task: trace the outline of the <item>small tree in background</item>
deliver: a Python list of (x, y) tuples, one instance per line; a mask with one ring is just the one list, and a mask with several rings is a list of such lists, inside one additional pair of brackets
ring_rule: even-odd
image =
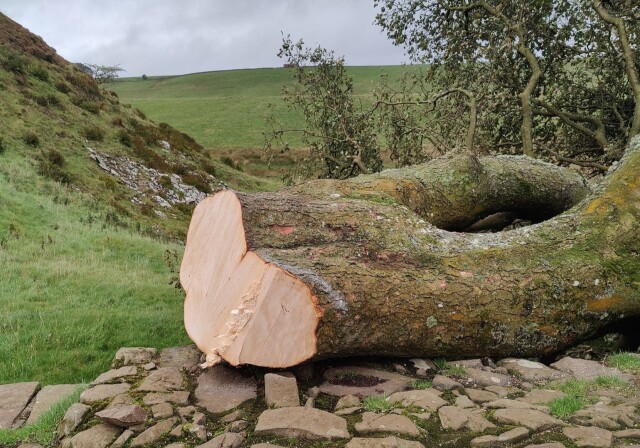
[(115, 81), (118, 76), (118, 73), (126, 71), (120, 67), (120, 65), (109, 66), (92, 64), (82, 64), (89, 70), (91, 75), (97, 84), (102, 84)]
[(322, 178), (334, 178), (343, 179), (363, 173), (380, 171), (382, 164), (371, 112), (356, 101), (353, 91), (353, 80), (347, 73), (343, 58), (336, 57), (334, 53), (320, 47), (313, 49), (304, 47), (303, 40), (294, 44), (289, 37), (285, 38), (278, 55), (287, 61), (285, 65), (293, 70), (295, 85), (285, 88), (284, 97), (289, 106), (302, 112), (306, 126), (301, 129), (285, 128), (271, 117), (272, 131), (267, 134), (267, 149), (272, 152), (275, 146), (282, 146), (286, 152), (289, 148), (285, 138), (287, 134), (298, 133), (311, 152), (307, 158), (292, 177), (309, 177), (313, 175)]

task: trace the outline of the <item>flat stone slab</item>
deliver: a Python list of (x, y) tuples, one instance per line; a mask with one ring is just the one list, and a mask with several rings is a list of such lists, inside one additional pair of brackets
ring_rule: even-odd
[(405, 440), (392, 436), (391, 437), (381, 438), (354, 438), (345, 445), (345, 448), (424, 448), (424, 445), (418, 442)]
[(473, 401), (478, 403), (482, 403), (486, 402), (493, 401), (499, 398), (499, 396), (492, 392), (478, 389), (466, 388), (465, 392), (469, 398)]
[(518, 427), (503, 433), (498, 436), (488, 435), (477, 437), (471, 440), (470, 444), (472, 448), (483, 448), (499, 446), (515, 443), (525, 439), (529, 434), (530, 431), (526, 428), (522, 427)]
[(475, 412), (468, 409), (464, 409), (454, 406), (443, 406), (438, 411), (439, 418), (444, 429), (448, 429), (459, 430), (467, 428), (473, 432), (482, 432), (490, 428), (495, 428), (494, 424), (490, 422), (481, 415), (479, 411)]
[(117, 379), (123, 378), (129, 376), (133, 376), (137, 375), (137, 368), (134, 366), (124, 366), (117, 369), (112, 369), (99, 375), (90, 385), (95, 385), (107, 383)]
[(548, 443), (527, 445), (525, 448), (565, 448), (564, 444), (560, 442), (550, 442)]
[(534, 383), (547, 382), (566, 377), (567, 373), (551, 368), (541, 363), (527, 360), (525, 359), (508, 359), (500, 361), (500, 365), (506, 369), (517, 371), (522, 380)]
[(466, 368), (463, 380), (460, 380), (464, 383), (469, 383), (478, 385), (483, 387), (492, 386), (501, 386), (505, 387), (513, 384), (513, 378), (507, 375), (489, 371), (482, 370), (474, 368)]
[(157, 349), (144, 347), (122, 347), (116, 353), (114, 359), (117, 363), (121, 363), (123, 365), (128, 365), (145, 364), (154, 360), (158, 354)]
[(117, 426), (124, 427), (135, 426), (146, 422), (146, 420), (148, 415), (146, 410), (141, 407), (136, 405), (125, 405), (121, 406), (108, 408), (94, 414), (103, 421), (103, 422)]
[(578, 447), (593, 448), (608, 448), (612, 446), (613, 442), (613, 436), (612, 432), (601, 428), (579, 426), (577, 427), (568, 427), (563, 429), (563, 434), (575, 443)]
[(442, 375), (436, 375), (433, 379), (433, 388), (441, 391), (450, 390), (456, 388), (462, 388), (463, 386), (462, 384), (446, 376)]
[(107, 448), (121, 432), (121, 428), (105, 424), (99, 424), (77, 434), (70, 439), (70, 448)]
[(81, 385), (49, 385), (40, 390), (32, 402), (33, 403), (33, 407), (26, 422), (27, 425), (35, 423), (40, 416), (58, 402), (70, 396), (76, 392)]
[(255, 430), (254, 435), (261, 436), (293, 437), (310, 440), (333, 439), (342, 439), (351, 437), (347, 429), (347, 424), (346, 420), (331, 413), (313, 408), (299, 407), (290, 407), (264, 411), (259, 417)]
[(245, 401), (257, 398), (257, 384), (255, 379), (243, 377), (238, 371), (222, 365), (218, 365), (202, 373), (197, 380), (197, 386), (195, 392), (195, 398), (198, 405), (205, 408), (210, 412), (215, 413), (219, 413), (233, 409)]
[(175, 417), (170, 419), (164, 420), (149, 428), (132, 440), (130, 447), (133, 448), (146, 445), (155, 443), (157, 441), (165, 434), (169, 433), (176, 423), (178, 419)]
[(295, 376), (289, 372), (282, 372), (280, 373), (269, 373), (264, 376), (265, 392), (265, 399), (266, 403), (269, 408), (288, 407), (295, 407), (300, 405), (298, 388)]
[(195, 448), (239, 448), (242, 444), (246, 438), (246, 435), (239, 433), (224, 433), (220, 435), (201, 445), (199, 445)]
[(561, 371), (568, 372), (578, 379), (593, 379), (599, 376), (609, 376), (622, 377), (624, 376), (618, 369), (606, 367), (595, 361), (573, 358), (569, 357), (565, 357), (560, 360), (550, 365), (553, 367)]
[(523, 426), (535, 431), (540, 431), (563, 425), (563, 422), (543, 412), (533, 409), (517, 409), (512, 408), (508, 409), (497, 409), (494, 414), (494, 419), (501, 423), (517, 426)]
[(414, 390), (394, 393), (388, 399), (390, 403), (400, 403), (404, 406), (409, 406), (413, 405), (429, 411), (437, 411), (439, 408), (448, 404), (449, 403), (440, 397), (440, 392), (434, 389), (424, 389), (422, 390)]
[[(342, 367), (331, 368), (324, 372), (324, 376), (325, 382), (319, 386), (321, 392), (336, 396), (356, 395), (360, 396), (379, 395), (389, 395), (405, 389), (411, 383), (412, 379), (399, 374), (376, 369), (353, 366), (340, 366)], [(367, 385), (369, 382), (377, 384)]]
[(181, 371), (176, 367), (162, 367), (152, 372), (146, 377), (138, 388), (139, 391), (150, 392), (166, 392), (183, 389), (183, 384), (184, 380)]
[(556, 390), (534, 389), (522, 397), (516, 398), (516, 400), (531, 404), (545, 404), (559, 398), (562, 398), (567, 395), (564, 392)]
[(158, 365), (160, 367), (174, 367), (180, 369), (188, 370), (197, 366), (200, 360), (201, 352), (195, 345), (191, 345), (187, 346), (166, 348), (161, 350)]
[(549, 408), (539, 405), (531, 404), (527, 402), (523, 401), (515, 400), (504, 398), (499, 398), (499, 399), (489, 402), (483, 404), (484, 407), (491, 409), (497, 409), (501, 408), (510, 409), (535, 409), (544, 413), (548, 414), (550, 413)]
[(131, 385), (127, 383), (121, 383), (119, 384), (105, 384), (92, 387), (82, 392), (80, 396), (80, 402), (86, 404), (90, 404), (105, 400), (127, 392), (131, 387)]
[(147, 406), (151, 406), (162, 403), (172, 403), (177, 405), (186, 406), (189, 402), (189, 397), (190, 393), (187, 391), (176, 391), (169, 393), (150, 393), (143, 397), (143, 403)]
[(0, 429), (6, 429), (11, 428), (15, 421), (29, 403), (39, 388), (39, 382), (25, 382), (12, 384), (0, 385)]
[(365, 412), (362, 417), (362, 421), (355, 424), (355, 428), (357, 432), (362, 434), (381, 433), (385, 432), (416, 437), (420, 435), (418, 427), (407, 417), (401, 415), (391, 414), (378, 414), (371, 412)]
[(623, 438), (640, 439), (640, 429), (628, 429), (626, 430), (622, 430), (614, 432), (614, 436), (617, 438)]
[(79, 403), (73, 403), (67, 410), (63, 418), (58, 427), (58, 433), (64, 436), (68, 436), (78, 428), (84, 419), (84, 418), (90, 410), (90, 407), (87, 405)]

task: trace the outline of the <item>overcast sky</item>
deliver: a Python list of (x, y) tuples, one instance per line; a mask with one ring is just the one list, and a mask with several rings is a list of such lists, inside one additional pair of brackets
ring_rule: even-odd
[(378, 26), (374, 25), (375, 11), (372, 0), (0, 0), (0, 11), (41, 37), (68, 61), (110, 65), (120, 64), (126, 71), (121, 76), (166, 75), (215, 70), (281, 66), (283, 62), (276, 55), (282, 40), (282, 33), (291, 35), (294, 41), (302, 37), (309, 46), (321, 45), (345, 56), (348, 65), (376, 65), (399, 64), (408, 61), (402, 49), (392, 45)]

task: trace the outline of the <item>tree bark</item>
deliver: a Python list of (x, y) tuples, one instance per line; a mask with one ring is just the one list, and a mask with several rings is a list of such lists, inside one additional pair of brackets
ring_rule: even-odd
[[(245, 194), (223, 191), (203, 201), (193, 212), (180, 278), (186, 291), (184, 324), (191, 338), (207, 356), (209, 365), (224, 359), (233, 365), (246, 364), (283, 368), (314, 358), (372, 355), (411, 356), (542, 356), (572, 345), (618, 319), (640, 315), (640, 140), (634, 141), (618, 168), (591, 194), (579, 174), (525, 157), (448, 157), (420, 165), (342, 181), (318, 180), (278, 192)], [(508, 211), (542, 223), (502, 233), (472, 234), (443, 230), (465, 228), (482, 217)]]

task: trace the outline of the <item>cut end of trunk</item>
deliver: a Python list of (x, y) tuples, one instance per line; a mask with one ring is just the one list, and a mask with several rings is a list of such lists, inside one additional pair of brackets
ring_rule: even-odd
[(233, 365), (248, 364), (276, 368), (287, 367), (298, 364), (312, 357), (316, 351), (316, 329), (321, 313), (317, 307), (317, 300), (308, 286), (295, 276), (275, 264), (267, 262), (248, 249), (243, 224), (241, 203), (232, 191), (223, 191), (202, 201), (195, 209), (189, 229), (180, 275), (181, 282), (187, 293), (184, 306), (185, 331), (207, 357), (207, 365), (213, 365), (223, 359)]

